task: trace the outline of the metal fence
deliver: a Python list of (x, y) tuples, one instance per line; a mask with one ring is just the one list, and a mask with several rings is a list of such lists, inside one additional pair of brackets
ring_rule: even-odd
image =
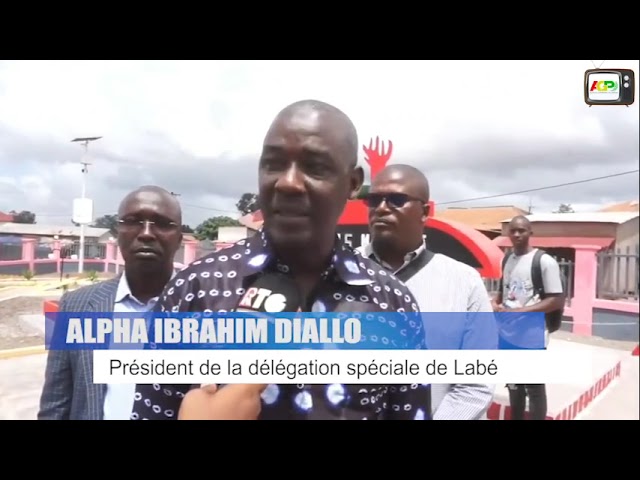
[(635, 248), (628, 246), (624, 248), (618, 248), (597, 253), (597, 298), (614, 300), (619, 299), (629, 299), (638, 300), (640, 287), (640, 245), (636, 245)]
[[(10, 243), (0, 244), (0, 260), (5, 261), (18, 260), (22, 260), (22, 244)], [(106, 245), (91, 241), (85, 243), (85, 259), (104, 259), (106, 254)], [(53, 243), (49, 242), (43, 242), (35, 244), (35, 259), (40, 260), (53, 258), (54, 253)], [(78, 258), (80, 250), (79, 240), (75, 242), (65, 243), (61, 245), (60, 255), (66, 258)]]
[[(85, 242), (84, 249), (84, 259), (104, 259), (106, 256), (106, 245), (92, 241)], [(80, 250), (80, 241), (75, 241), (72, 243), (65, 243), (61, 245), (61, 257), (73, 259), (74, 258), (79, 258)]]
[[(571, 305), (571, 299), (574, 295), (575, 275), (575, 266), (574, 262), (555, 256), (552, 257), (557, 261), (566, 283), (566, 295), (567, 305)], [(485, 285), (489, 293), (493, 296), (499, 291), (500, 279), (485, 279)]]
[(22, 243), (0, 243), (0, 261), (8, 261), (21, 260), (22, 256)]

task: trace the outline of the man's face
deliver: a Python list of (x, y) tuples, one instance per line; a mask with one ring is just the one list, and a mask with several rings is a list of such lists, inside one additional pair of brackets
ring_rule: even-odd
[(515, 220), (509, 224), (509, 229), (508, 234), (512, 244), (514, 248), (523, 248), (528, 246), (530, 235), (531, 237), (531, 231), (530, 226), (523, 221)]
[(369, 208), (369, 229), (373, 241), (379, 245), (387, 245), (400, 250), (403, 245), (410, 245), (415, 249), (415, 243), (422, 239), (426, 217), (425, 204), (427, 200), (419, 197), (418, 193), (412, 188), (410, 183), (401, 178), (396, 179), (387, 177), (383, 172), (376, 177), (370, 189), (367, 201)]
[(182, 238), (180, 213), (172, 202), (168, 202), (161, 194), (154, 192), (140, 192), (123, 204), (119, 212), (118, 237), (118, 244), (124, 260), (128, 268), (139, 269), (152, 272), (160, 272), (173, 268), (173, 261), (175, 253), (180, 246)]
[(327, 232), (334, 232), (338, 220), (349, 197), (360, 189), (362, 182), (361, 170), (351, 166), (343, 133), (332, 124), (329, 114), (309, 109), (305, 109), (282, 116), (274, 122), (265, 139), (259, 167), (259, 200), (265, 221), (265, 227), (272, 241), (280, 248), (313, 246), (321, 238), (327, 238)]

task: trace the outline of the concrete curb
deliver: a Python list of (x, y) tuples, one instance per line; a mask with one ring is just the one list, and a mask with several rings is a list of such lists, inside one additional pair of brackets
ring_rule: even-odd
[(26, 356), (40, 354), (45, 353), (46, 351), (45, 345), (38, 345), (40, 346), (35, 346), (19, 348), (0, 350), (0, 360), (8, 359)]

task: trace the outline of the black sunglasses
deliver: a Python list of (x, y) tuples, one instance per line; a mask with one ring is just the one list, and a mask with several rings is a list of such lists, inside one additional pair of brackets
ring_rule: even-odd
[(402, 208), (407, 203), (413, 201), (420, 202), (423, 206), (426, 203), (421, 199), (402, 193), (369, 193), (364, 200), (369, 208), (376, 208), (384, 201), (389, 206), (393, 208)]

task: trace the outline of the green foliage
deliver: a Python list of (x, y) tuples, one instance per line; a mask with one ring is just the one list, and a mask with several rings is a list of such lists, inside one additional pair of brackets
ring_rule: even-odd
[(97, 271), (93, 270), (89, 270), (86, 275), (87, 279), (91, 281), (92, 282), (96, 282), (98, 279), (98, 275)]
[(196, 227), (195, 232), (195, 237), (199, 240), (217, 240), (218, 236), (218, 230), (220, 227), (237, 226), (242, 226), (237, 220), (227, 216), (215, 216), (217, 217), (212, 217), (206, 220)]
[(249, 193), (244, 193), (236, 204), (236, 207), (242, 215), (246, 215), (250, 213), (253, 213), (259, 209), (258, 200), (257, 194)]

